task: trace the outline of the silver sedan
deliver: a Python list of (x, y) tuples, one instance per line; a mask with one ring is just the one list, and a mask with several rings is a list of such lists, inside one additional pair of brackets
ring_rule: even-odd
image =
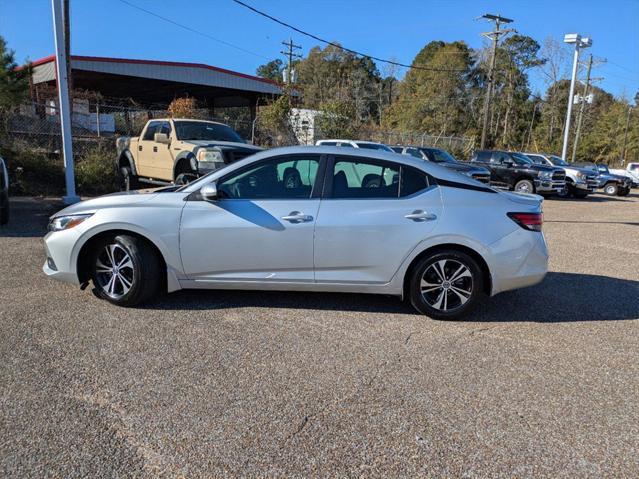
[(132, 306), (151, 300), (162, 291), (170, 292), (185, 288), (332, 291), (396, 295), (406, 299), (420, 312), (437, 319), (456, 319), (470, 312), (482, 296), (539, 283), (547, 272), (548, 253), (542, 231), (541, 197), (497, 191), (466, 176), (415, 158), (378, 151), (319, 146), (280, 148), (261, 152), (217, 171), (183, 187), (170, 187), (153, 191), (112, 194), (73, 205), (52, 216), (45, 242), (47, 259), (42, 270), (50, 277), (86, 287), (91, 281), (98, 296), (117, 305)]

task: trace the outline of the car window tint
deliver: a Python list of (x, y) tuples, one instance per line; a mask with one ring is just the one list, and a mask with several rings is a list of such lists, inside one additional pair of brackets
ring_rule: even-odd
[(416, 148), (409, 148), (405, 151), (410, 155), (420, 159), (423, 159), (421, 152)]
[(422, 171), (411, 167), (403, 166), (402, 168), (400, 192), (400, 197), (410, 196), (411, 195), (419, 192), (429, 187), (429, 182), (428, 175)]
[(480, 152), (476, 152), (476, 161), (485, 162), (490, 161), (491, 159), (491, 153), (486, 151), (478, 151)]
[(161, 122), (157, 121), (154, 121), (149, 123), (145, 132), (143, 139), (145, 141), (153, 141), (154, 139), (154, 134), (157, 133)]
[(365, 161), (344, 159), (336, 159), (333, 176), (332, 193), (332, 198), (397, 198), (399, 187), (399, 165), (391, 163), (370, 163)]
[(339, 143), (338, 146), (342, 147), (346, 147), (353, 148), (353, 145), (349, 143), (345, 142), (341, 142), (343, 143)]
[(159, 126), (156, 132), (157, 133), (163, 133), (167, 135), (168, 136), (170, 136), (171, 130), (171, 126), (169, 122), (162, 122)]
[(276, 158), (260, 163), (249, 169), (240, 172), (222, 180), (218, 185), (218, 190), (221, 198), (232, 199), (283, 199), (296, 198), (301, 199), (310, 198), (319, 165), (319, 156), (310, 156), (306, 155), (297, 157), (291, 156)]
[(337, 144), (337, 142), (331, 141), (320, 142), (320, 146), (336, 146)]

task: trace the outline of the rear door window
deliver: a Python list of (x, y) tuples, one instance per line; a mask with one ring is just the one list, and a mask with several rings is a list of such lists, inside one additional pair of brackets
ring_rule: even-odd
[(400, 193), (400, 197), (410, 196), (426, 189), (430, 186), (430, 181), (428, 175), (424, 172), (412, 167), (402, 166)]
[(358, 159), (335, 158), (332, 182), (332, 198), (398, 198), (399, 190), (399, 174), (400, 168), (398, 164), (386, 162), (368, 161), (364, 159)]

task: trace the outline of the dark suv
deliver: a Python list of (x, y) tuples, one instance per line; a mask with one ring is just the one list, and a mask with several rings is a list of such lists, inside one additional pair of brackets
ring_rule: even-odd
[(479, 150), (474, 152), (471, 158), (471, 162), (480, 165), (489, 169), (491, 173), (491, 185), (500, 188), (527, 193), (535, 193), (543, 195), (560, 193), (565, 187), (565, 172), (560, 168), (535, 164), (527, 157), (521, 153), (493, 150)]
[(630, 192), (632, 181), (628, 177), (612, 174), (609, 170), (607, 165), (603, 164), (598, 164), (587, 162), (579, 162), (572, 165), (577, 166), (593, 172), (597, 174), (596, 178), (598, 183), (597, 187), (602, 189), (606, 195), (615, 196), (627, 196)]
[(469, 176), (478, 181), (488, 184), (490, 183), (490, 171), (483, 167), (460, 162), (451, 154), (445, 150), (432, 147), (404, 146), (400, 145), (390, 146), (396, 153), (405, 154), (436, 163), (442, 166), (460, 173)]

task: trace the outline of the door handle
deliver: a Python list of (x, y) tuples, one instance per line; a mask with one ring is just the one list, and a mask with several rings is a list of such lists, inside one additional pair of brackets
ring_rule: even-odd
[(138, 151), (142, 151), (143, 149), (142, 145), (139, 145), (138, 147)]
[(157, 146), (154, 146), (153, 148), (153, 152), (157, 152), (158, 150), (157, 151)]
[(416, 210), (411, 213), (406, 215), (405, 214), (405, 218), (413, 220), (418, 222), (435, 220), (438, 217), (434, 214), (425, 212), (426, 211), (420, 210)]
[(284, 216), (280, 219), (293, 223), (308, 222), (313, 220), (313, 217), (309, 215), (306, 215), (298, 211), (294, 211), (290, 213), (289, 214), (289, 215)]

